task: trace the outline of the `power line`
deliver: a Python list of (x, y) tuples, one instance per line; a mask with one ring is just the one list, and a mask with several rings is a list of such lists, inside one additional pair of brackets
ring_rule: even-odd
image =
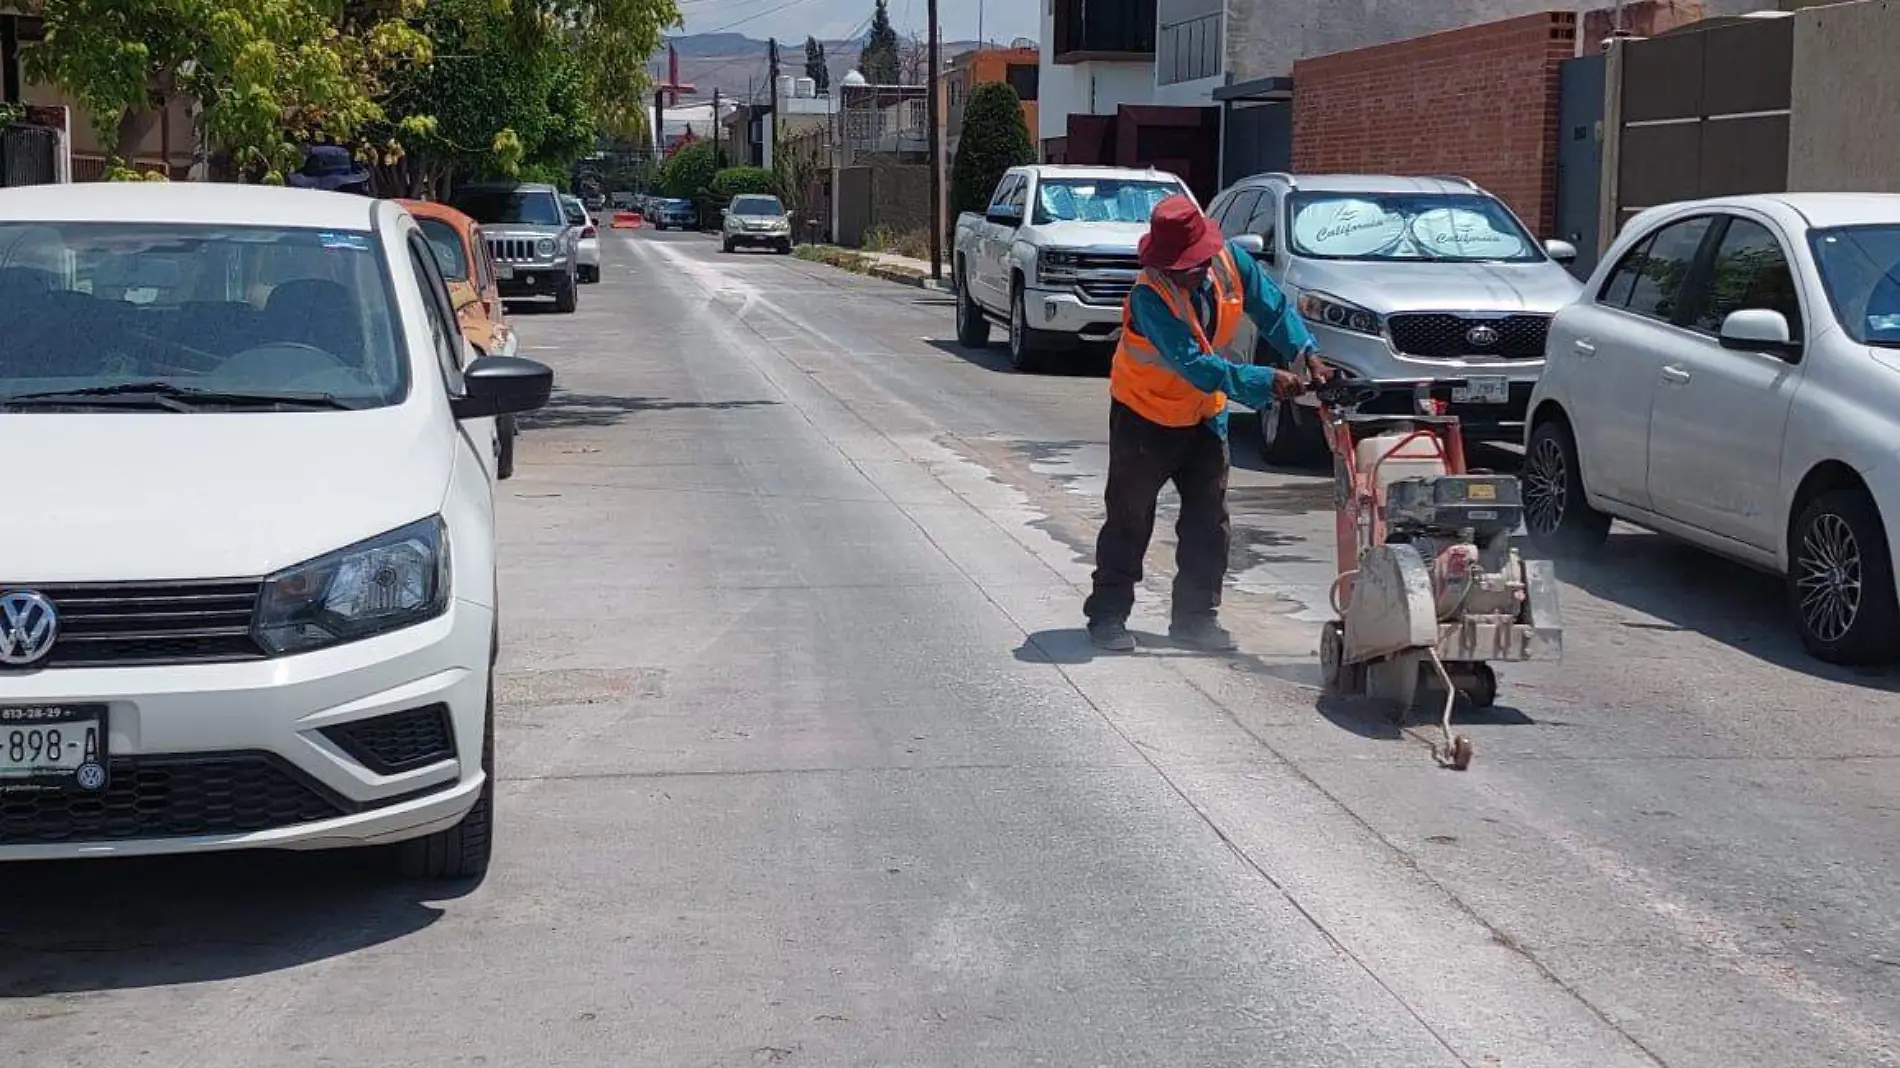
[(721, 33), (774, 13), (805, 3), (811, 2), (811, 0), (786, 0), (784, 2), (711, 30), (697, 31), (706, 34)]

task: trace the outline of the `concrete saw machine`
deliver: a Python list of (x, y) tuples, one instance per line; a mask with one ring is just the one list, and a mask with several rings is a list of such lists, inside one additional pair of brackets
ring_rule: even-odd
[(1550, 561), (1522, 558), (1511, 543), (1523, 513), (1520, 484), (1513, 476), (1467, 470), (1458, 418), (1441, 410), (1405, 416), (1359, 414), (1357, 408), (1379, 394), (1376, 388), (1337, 376), (1313, 389), (1334, 463), (1338, 572), (1330, 597), (1338, 619), (1324, 624), (1320, 641), (1323, 680), (1329, 691), (1396, 704), (1401, 724), (1423, 689), (1443, 697), (1440, 720), (1443, 739), (1432, 747), (1440, 764), (1463, 771), (1474, 756), (1469, 739), (1452, 731), (1452, 713), (1461, 693), (1477, 708), (1491, 707), (1498, 693), (1495, 663), (1560, 659), (1562, 634), (1558, 586)]

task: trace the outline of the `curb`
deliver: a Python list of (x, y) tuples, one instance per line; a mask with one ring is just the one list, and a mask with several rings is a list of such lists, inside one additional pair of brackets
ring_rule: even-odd
[(927, 273), (911, 268), (876, 263), (863, 254), (830, 246), (800, 245), (795, 253), (801, 259), (845, 271), (926, 290), (946, 291), (950, 289), (948, 281), (939, 282), (932, 279)]

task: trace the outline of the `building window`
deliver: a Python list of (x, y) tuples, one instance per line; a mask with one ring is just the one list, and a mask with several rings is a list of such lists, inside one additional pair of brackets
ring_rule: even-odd
[(1030, 64), (1008, 64), (1006, 71), (1006, 81), (1022, 101), (1036, 101), (1039, 85), (1039, 66)]
[(1217, 12), (1160, 28), (1157, 52), (1157, 83), (1165, 85), (1198, 80), (1218, 76), (1222, 69), (1221, 15)]
[(1075, 53), (1106, 55), (1151, 55), (1155, 53), (1156, 0), (1054, 0), (1052, 14), (1054, 42), (1053, 52), (1059, 63), (1063, 56)]

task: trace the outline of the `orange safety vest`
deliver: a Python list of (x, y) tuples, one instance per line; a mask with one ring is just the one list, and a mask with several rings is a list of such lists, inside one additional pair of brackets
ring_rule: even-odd
[[(1152, 422), (1171, 427), (1191, 427), (1223, 412), (1227, 399), (1222, 392), (1202, 392), (1170, 367), (1157, 348), (1136, 330), (1132, 315), (1133, 291), (1122, 311), (1122, 335), (1113, 359), (1110, 380), (1110, 395)], [(1232, 344), (1245, 310), (1245, 292), (1230, 252), (1224, 247), (1214, 260), (1209, 275), (1215, 294), (1214, 330), (1211, 339), (1203, 329), (1190, 296), (1158, 271), (1144, 270), (1135, 285), (1149, 287), (1160, 295), (1178, 319), (1188, 325), (1203, 350), (1219, 354)]]

